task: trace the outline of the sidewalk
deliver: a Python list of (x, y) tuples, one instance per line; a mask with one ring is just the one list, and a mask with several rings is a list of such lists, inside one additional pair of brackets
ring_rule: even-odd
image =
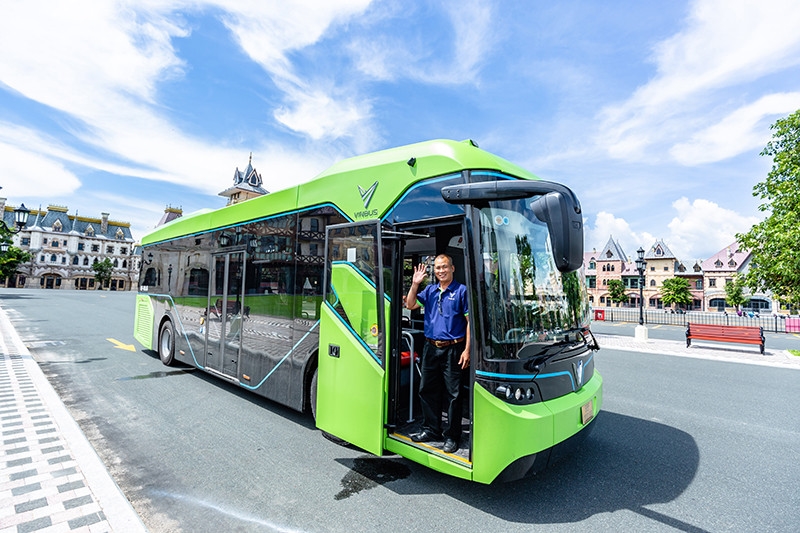
[(0, 307), (0, 353), (2, 360), (0, 367), (0, 430), (2, 434), (0, 461), (0, 533), (53, 532), (146, 532), (145, 527), (131, 505), (113, 480), (97, 454), (69, 413), (14, 329), (4, 310)]
[(649, 339), (645, 341), (638, 341), (631, 336), (608, 334), (594, 334), (601, 349), (605, 348), (695, 358), (768, 366), (800, 369), (800, 357), (794, 356), (786, 350), (770, 349), (767, 345), (764, 355), (760, 354), (758, 346), (718, 343), (693, 340), (691, 346), (687, 347), (685, 341), (674, 341), (658, 339)]

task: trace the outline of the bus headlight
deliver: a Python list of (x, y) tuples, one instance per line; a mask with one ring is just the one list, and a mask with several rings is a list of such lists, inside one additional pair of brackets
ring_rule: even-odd
[(523, 390), (521, 388), (517, 388), (514, 393), (514, 396), (517, 401), (519, 401), (523, 398), (524, 394)]
[(534, 394), (534, 393), (533, 389), (529, 388), (528, 388), (526, 392), (526, 398), (527, 400), (531, 400), (533, 398)]

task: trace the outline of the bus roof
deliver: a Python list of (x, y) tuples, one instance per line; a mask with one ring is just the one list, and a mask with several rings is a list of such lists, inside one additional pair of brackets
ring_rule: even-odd
[(467, 169), (492, 170), (499, 171), (524, 179), (538, 179), (532, 173), (502, 158), (480, 149), (472, 141), (432, 140), (361, 155), (339, 161), (308, 182), (286, 189), (211, 211), (202, 211), (178, 218), (143, 237), (142, 244), (147, 245), (179, 237), (232, 226), (247, 221), (318, 205), (333, 204), (353, 220), (378, 218), (384, 214), (410, 185), (418, 181)]

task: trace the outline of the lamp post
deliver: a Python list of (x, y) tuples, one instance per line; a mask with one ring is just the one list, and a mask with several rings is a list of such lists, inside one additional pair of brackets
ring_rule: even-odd
[(4, 230), (12, 234), (17, 234), (26, 226), (30, 210), (25, 207), (23, 202), (18, 208), (14, 210), (15, 220), (15, 228), (9, 228), (5, 221), (0, 218), (0, 223)]
[(647, 328), (644, 324), (643, 315), (643, 289), (645, 280), (644, 278), (644, 274), (646, 266), (646, 262), (644, 259), (644, 250), (641, 246), (637, 251), (637, 258), (635, 262), (639, 277), (638, 281), (640, 292), (639, 309), (640, 307), (639, 324), (635, 329), (635, 336), (636, 340), (647, 340), (648, 336)]

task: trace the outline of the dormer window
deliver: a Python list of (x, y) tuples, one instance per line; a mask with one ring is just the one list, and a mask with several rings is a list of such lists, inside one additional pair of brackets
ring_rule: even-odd
[(124, 238), (124, 233), (121, 229), (119, 227), (115, 235), (116, 239), (120, 240)]
[(662, 256), (664, 252), (660, 246), (659, 246), (655, 248), (654, 254), (657, 256)]
[(732, 259), (728, 262), (728, 266), (733, 267), (734, 267), (738, 264)]
[(95, 230), (94, 230), (92, 225), (88, 225), (85, 231), (85, 235), (88, 237), (93, 237), (95, 234)]
[(61, 222), (59, 221), (61, 220), (56, 220), (53, 225), (52, 227), (52, 231), (55, 232), (61, 232), (63, 231), (63, 227)]
[(610, 258), (614, 255), (613, 254), (609, 249), (606, 254), (607, 258), (611, 259)]
[(723, 262), (722, 264), (721, 260), (717, 259), (718, 260), (714, 263), (715, 267), (719, 268), (723, 266)]

